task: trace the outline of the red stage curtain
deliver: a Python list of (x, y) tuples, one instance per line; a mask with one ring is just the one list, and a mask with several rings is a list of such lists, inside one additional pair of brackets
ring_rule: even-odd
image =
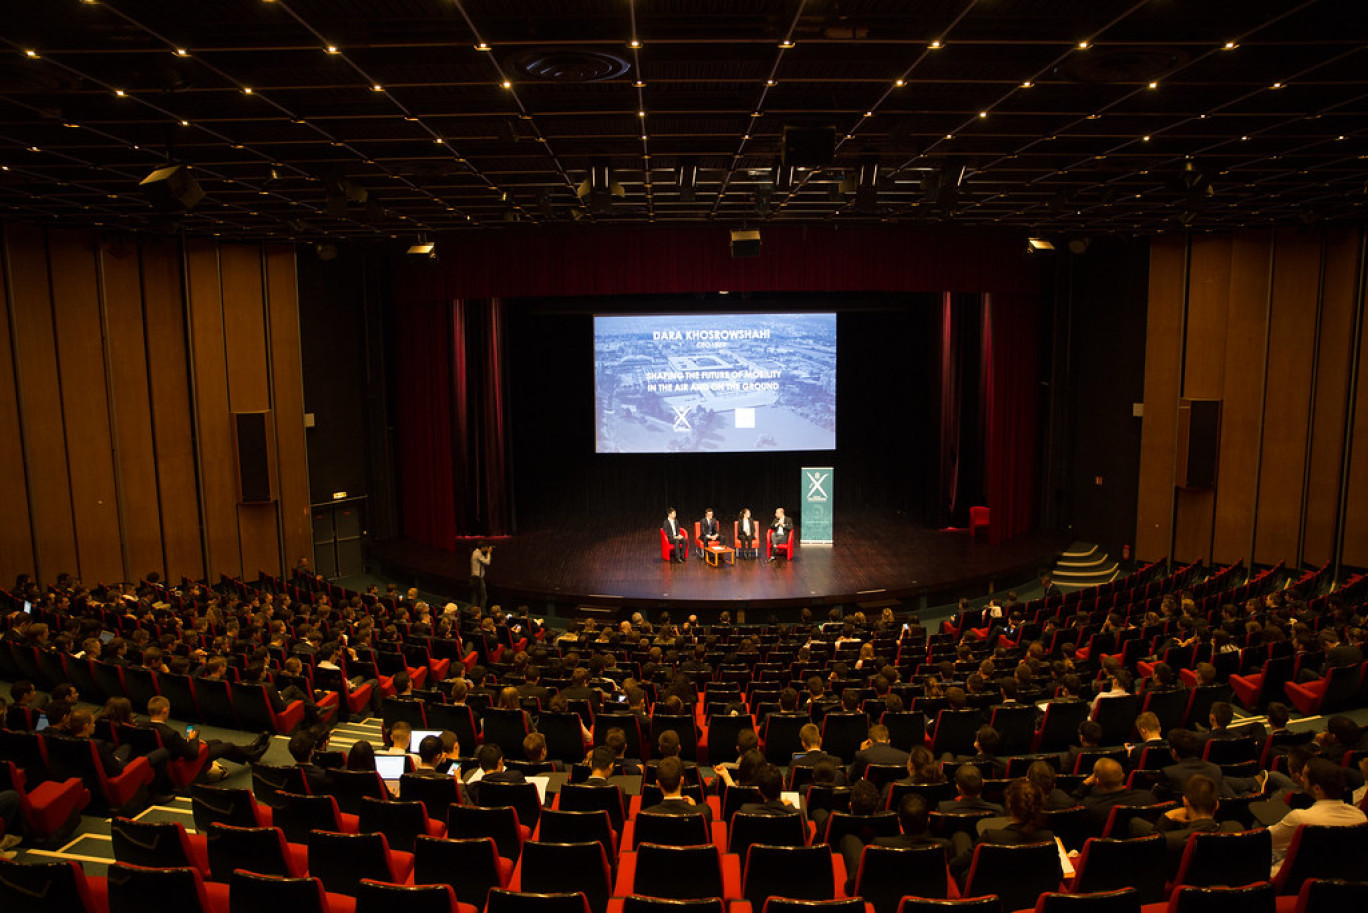
[(452, 310), (450, 302), (408, 303), (397, 323), (396, 391), (398, 439), (396, 460), (400, 476), (399, 495), (404, 536), (420, 543), (446, 548), (450, 548), (456, 533), (452, 436), (453, 399), (452, 364), (455, 349), (452, 337)]
[(984, 344), (986, 448), (985, 489), (991, 514), (990, 542), (1000, 542), (1030, 530), (1034, 524), (1037, 498), (1037, 455), (1039, 443), (1039, 361), (1040, 335), (1038, 298), (1018, 295), (994, 294), (984, 295)]

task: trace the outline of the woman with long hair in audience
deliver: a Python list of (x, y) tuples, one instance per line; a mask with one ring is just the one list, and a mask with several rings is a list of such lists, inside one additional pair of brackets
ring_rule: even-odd
[(359, 740), (351, 746), (346, 759), (346, 769), (350, 771), (376, 771), (375, 751), (374, 746), (367, 740)]
[(1044, 827), (1045, 796), (1037, 785), (1027, 778), (1019, 778), (1011, 782), (1007, 788), (1004, 800), (1006, 818), (993, 818), (980, 821), (977, 827), (981, 842), (996, 844), (1025, 844), (1054, 840), (1054, 834)]

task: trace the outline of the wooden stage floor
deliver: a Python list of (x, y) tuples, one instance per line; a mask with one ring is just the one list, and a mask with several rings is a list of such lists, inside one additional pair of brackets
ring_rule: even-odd
[[(734, 566), (713, 567), (694, 554), (685, 564), (661, 561), (658, 530), (648, 525), (638, 532), (587, 533), (579, 523), (490, 540), (495, 546), (487, 583), (491, 603), (534, 605), (539, 602), (631, 608), (725, 609), (825, 606), (897, 599), (933, 605), (1021, 585), (1047, 569), (1068, 540), (1059, 534), (1032, 533), (998, 545), (989, 545), (983, 536), (975, 541), (963, 530), (940, 531), (912, 524), (900, 518), (869, 515), (837, 521), (832, 546), (805, 545), (800, 537), (793, 562), (737, 559)], [(471, 540), (460, 540), (450, 552), (400, 539), (373, 544), (370, 557), (397, 579), (412, 579), (426, 590), (467, 597)]]

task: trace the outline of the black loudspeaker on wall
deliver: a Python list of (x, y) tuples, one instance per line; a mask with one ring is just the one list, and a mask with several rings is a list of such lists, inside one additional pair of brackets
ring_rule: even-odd
[(1215, 488), (1219, 455), (1221, 400), (1179, 399), (1176, 451), (1175, 484), (1179, 488), (1206, 489)]
[(275, 500), (274, 481), (270, 456), (272, 450), (271, 431), (271, 412), (233, 413), (234, 433), (240, 503), (261, 503)]

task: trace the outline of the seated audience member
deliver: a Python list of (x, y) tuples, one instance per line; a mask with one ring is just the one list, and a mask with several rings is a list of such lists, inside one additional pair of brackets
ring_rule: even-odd
[(755, 785), (755, 778), (759, 771), (767, 762), (763, 753), (756, 748), (751, 748), (741, 754), (735, 766), (735, 774), (731, 773), (727, 767), (718, 767), (716, 770), (721, 787), (733, 787), (740, 786), (747, 787)]
[(975, 749), (975, 755), (956, 758), (960, 761), (972, 762), (979, 766), (989, 765), (992, 779), (999, 779), (1005, 776), (1007, 765), (1006, 761), (997, 756), (1001, 741), (999, 734), (993, 727), (985, 725), (979, 728), (976, 733), (973, 745)]
[[(150, 720), (144, 726), (158, 731), (163, 747), (172, 759), (193, 760), (198, 757), (200, 744), (199, 731), (191, 727), (183, 736), (181, 730), (168, 724), (172, 706), (166, 697), (158, 695), (149, 700), (147, 709)], [(217, 762), (222, 758), (243, 765), (259, 761), (269, 748), (271, 733), (262, 731), (251, 744), (244, 746), (222, 740), (211, 739), (205, 741), (208, 751), (207, 757), (210, 763), (210, 775), (221, 779), (228, 774)], [(171, 792), (169, 782), (164, 792)]]
[(976, 811), (987, 811), (999, 815), (1004, 813), (1003, 806), (982, 799), (983, 777), (978, 767), (973, 764), (964, 763), (955, 772), (955, 784), (959, 794), (955, 799), (945, 800), (939, 803), (936, 810), (944, 814), (953, 814)]
[(1061, 771), (1068, 774), (1074, 773), (1078, 756), (1086, 751), (1093, 751), (1099, 749), (1103, 731), (1099, 724), (1091, 720), (1086, 720), (1079, 725), (1078, 732), (1079, 744), (1068, 748), (1061, 756)]
[(868, 736), (855, 754), (851, 767), (850, 778), (854, 780), (863, 778), (869, 764), (906, 766), (908, 758), (908, 753), (891, 745), (889, 729), (881, 724), (875, 724), (869, 727)]
[(1187, 778), (1195, 774), (1203, 774), (1216, 784), (1218, 795), (1226, 797), (1261, 793), (1269, 776), (1266, 772), (1261, 772), (1255, 777), (1224, 777), (1220, 766), (1200, 758), (1203, 742), (1198, 734), (1189, 730), (1170, 730), (1168, 737), (1169, 747), (1175, 763), (1162, 769), (1162, 775), (1156, 786), (1156, 791), (1161, 797), (1177, 799), (1183, 795)]
[(683, 794), (684, 778), (684, 763), (677, 757), (670, 756), (662, 759), (657, 766), (656, 781), (663, 795), (662, 802), (641, 810), (641, 814), (694, 815), (701, 815), (710, 821), (713, 813), (707, 803), (696, 803), (694, 799)]
[(524, 760), (518, 762), (506, 761), (506, 763), (516, 769), (523, 771), (525, 775), (534, 776), (554, 772), (560, 769), (557, 762), (547, 760), (547, 746), (546, 737), (538, 732), (530, 732), (524, 738), (522, 744)]
[[(522, 771), (506, 769), (502, 752), (498, 745), (493, 743), (486, 743), (477, 750), (476, 757), (479, 769), (467, 783), (467, 790), (473, 803), (480, 804), (480, 791), (484, 782), (517, 784), (527, 782)], [(427, 738), (437, 737), (426, 737), (422, 742), (426, 744)], [(420, 756), (422, 747), (420, 742)]]
[(1272, 874), (1276, 875), (1288, 850), (1297, 827), (1304, 824), (1327, 826), (1346, 826), (1365, 823), (1368, 819), (1363, 810), (1344, 802), (1345, 788), (1344, 771), (1331, 761), (1321, 758), (1313, 758), (1305, 764), (1302, 775), (1308, 793), (1315, 802), (1308, 808), (1291, 810), (1279, 821), (1269, 828), (1272, 844)]
[(1168, 873), (1171, 880), (1176, 875), (1189, 837), (1196, 833), (1211, 833), (1223, 830), (1240, 830), (1237, 822), (1226, 822), (1227, 828), (1213, 818), (1219, 805), (1216, 784), (1202, 774), (1193, 774), (1187, 781), (1180, 808), (1171, 810), (1152, 823), (1142, 818), (1133, 818), (1130, 824), (1130, 835), (1138, 837), (1156, 833), (1164, 833), (1168, 855)]
[(821, 738), (819, 728), (814, 724), (809, 723), (800, 728), (799, 737), (804, 751), (795, 754), (790, 763), (790, 767), (801, 767), (814, 768), (822, 762), (829, 762), (837, 768), (836, 781), (831, 785), (846, 786), (848, 782), (840, 759), (821, 750)]
[(288, 745), (289, 752), (296, 765), (303, 773), (311, 794), (317, 795), (331, 793), (331, 783), (328, 771), (314, 763), (313, 756), (318, 747), (318, 741), (311, 731), (301, 730), (291, 736)]
[(1293, 747), (1304, 745), (1314, 739), (1316, 734), (1311, 729), (1295, 732), (1288, 728), (1292, 710), (1283, 702), (1273, 702), (1267, 705), (1266, 712), (1269, 732), (1270, 750), (1275, 755), (1279, 754), (1287, 755)]
[(682, 759), (680, 755), (682, 749), (679, 737), (674, 730), (664, 730), (657, 739), (656, 752), (656, 759), (646, 765), (649, 768), (659, 766), (659, 761), (672, 757), (680, 760), (686, 783), (702, 783), (696, 763)]
[(1023, 844), (1054, 840), (1054, 834), (1043, 826), (1044, 795), (1036, 785), (1026, 778), (1017, 778), (1008, 785), (1004, 799), (1006, 822), (999, 818), (992, 818), (979, 821), (976, 828), (982, 842), (993, 844)]
[(1118, 806), (1141, 806), (1157, 804), (1158, 800), (1154, 793), (1146, 789), (1128, 789), (1125, 785), (1125, 774), (1120, 764), (1112, 758), (1098, 758), (1091, 773), (1073, 795), (1086, 810), (1085, 825), (1090, 833), (1095, 836), (1103, 832), (1112, 808)]
[(766, 762), (755, 775), (754, 784), (762, 798), (761, 802), (743, 803), (737, 811), (745, 813), (774, 816), (801, 814), (799, 809), (781, 798), (783, 787), (783, 777), (779, 767)]
[(411, 726), (407, 721), (396, 721), (391, 727), (387, 739), (387, 744), (381, 749), (377, 750), (377, 754), (405, 754), (409, 753), (412, 731)]
[(641, 764), (635, 759), (627, 759), (626, 754), (628, 742), (624, 729), (613, 727), (607, 731), (604, 741), (605, 746), (612, 750), (616, 759), (618, 771), (623, 774), (638, 776), (642, 774)]
[(439, 736), (427, 735), (419, 742), (418, 760), (414, 774), (418, 776), (437, 778), (449, 776), (437, 768), (449, 757)]
[(1099, 692), (1094, 698), (1091, 704), (1091, 712), (1095, 715), (1099, 703), (1103, 700), (1118, 697), (1124, 697), (1129, 695), (1132, 682), (1132, 674), (1122, 667), (1118, 663), (1112, 671), (1110, 679), (1110, 686), (1107, 691)]
[(972, 846), (968, 835), (961, 831), (949, 839), (932, 836), (929, 831), (929, 811), (923, 798), (914, 794), (905, 794), (897, 808), (901, 834), (889, 837), (876, 837), (867, 844), (856, 834), (848, 834), (842, 837), (839, 848), (846, 864), (847, 877), (846, 893), (853, 896), (861, 855), (866, 845), (900, 848), (914, 848), (926, 846), (941, 846), (945, 851), (953, 874), (966, 868)]
[(597, 747), (591, 751), (587, 761), (590, 768), (590, 776), (584, 782), (588, 785), (604, 787), (612, 785), (610, 779), (619, 768), (618, 756), (612, 747), (605, 745)]
[(1135, 727), (1140, 736), (1140, 741), (1133, 743), (1125, 743), (1124, 747), (1127, 751), (1126, 766), (1128, 770), (1134, 770), (1139, 767), (1146, 749), (1151, 750), (1147, 763), (1154, 763), (1156, 754), (1161, 753), (1168, 758), (1169, 748), (1167, 741), (1162, 737), (1161, 725), (1156, 713), (1145, 711), (1136, 718)]
[(1056, 773), (1053, 767), (1045, 761), (1037, 760), (1030, 765), (1027, 772), (1027, 779), (1031, 780), (1041, 791), (1044, 797), (1044, 807), (1046, 811), (1055, 811), (1074, 807), (1079, 804), (1065, 791), (1056, 786)]

